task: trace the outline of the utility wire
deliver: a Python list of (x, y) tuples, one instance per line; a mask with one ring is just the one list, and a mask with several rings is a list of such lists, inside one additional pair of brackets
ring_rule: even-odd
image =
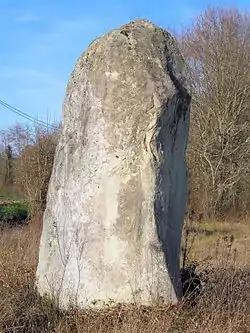
[(44, 126), (48, 128), (48, 127), (52, 129), (58, 129), (55, 126), (38, 119), (37, 119), (26, 113), (16, 108), (5, 102), (1, 100), (0, 101), (0, 105), (6, 108), (12, 112), (28, 120), (38, 124)]

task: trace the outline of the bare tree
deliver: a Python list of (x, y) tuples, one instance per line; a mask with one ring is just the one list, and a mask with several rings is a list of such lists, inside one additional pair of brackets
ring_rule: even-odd
[(3, 167), (0, 170), (0, 175), (2, 179), (4, 177), (6, 184), (6, 177), (12, 180), (8, 185), (12, 187), (14, 192), (24, 195), (30, 202), (31, 213), (44, 211), (48, 186), (52, 170), (56, 145), (60, 131), (60, 126), (52, 130), (46, 127), (35, 125), (26, 125), (16, 124), (16, 125), (1, 133), (1, 139), (4, 153), (2, 158), (5, 166), (1, 176), (1, 171)]
[(12, 173), (13, 163), (13, 158), (12, 147), (9, 143), (8, 138), (6, 131), (1, 131), (0, 134), (0, 142), (1, 146), (0, 151), (0, 183), (1, 187), (7, 186), (7, 187), (12, 185), (13, 183), (13, 177)]
[(50, 130), (35, 126), (34, 128), (29, 130), (25, 129), (25, 132), (28, 134), (26, 138), (26, 145), (23, 146), (19, 154), (16, 165), (16, 183), (29, 200), (31, 204), (32, 211), (43, 211), (45, 207), (48, 186), (52, 170), (56, 145), (57, 145), (58, 135), (59, 134), (58, 130)]
[(6, 167), (5, 180), (5, 184), (10, 185), (14, 184), (13, 183), (13, 176), (12, 172), (13, 166), (13, 160), (12, 149), (11, 145), (7, 145), (6, 150), (5, 148), (6, 160)]
[(238, 10), (208, 9), (198, 19), (192, 28), (183, 35), (181, 42), (181, 46), (190, 68), (190, 81), (193, 97), (189, 152), (191, 204), (196, 209), (201, 210), (208, 215), (216, 215), (227, 212), (231, 208), (238, 208), (250, 179), (249, 173), (250, 161), (250, 34), (250, 20), (249, 15), (240, 13)]

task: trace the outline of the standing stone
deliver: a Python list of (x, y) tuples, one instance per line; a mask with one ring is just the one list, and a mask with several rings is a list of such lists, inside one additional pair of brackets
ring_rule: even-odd
[(180, 244), (187, 194), (187, 181), (185, 157), (189, 125), (190, 99), (185, 83), (186, 67), (175, 40), (169, 33), (146, 20), (137, 20), (109, 33), (93, 42), (77, 62), (68, 84), (64, 109), (62, 134), (56, 152), (53, 171), (48, 192), (46, 211), (44, 215), (37, 275), (37, 284), (40, 294), (48, 294), (57, 298), (62, 309), (74, 304), (81, 308), (102, 307), (110, 303), (128, 303), (151, 304), (160, 300), (175, 302), (182, 296), (179, 269)]

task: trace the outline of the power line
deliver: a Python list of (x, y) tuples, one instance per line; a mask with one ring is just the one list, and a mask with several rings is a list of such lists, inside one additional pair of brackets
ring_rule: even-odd
[(52, 125), (41, 120), (37, 119), (26, 113), (16, 108), (5, 102), (1, 100), (0, 101), (0, 105), (1, 105), (9, 110), (14, 113), (28, 120), (38, 124), (46, 127), (50, 127), (52, 129), (57, 129), (56, 127)]
[(0, 105), (1, 105), (9, 110), (22, 117), (30, 121), (34, 122), (43, 126), (48, 127), (55, 129), (56, 129), (56, 127), (41, 120), (37, 119), (26, 113), (16, 108), (5, 102), (1, 100), (0, 101)]

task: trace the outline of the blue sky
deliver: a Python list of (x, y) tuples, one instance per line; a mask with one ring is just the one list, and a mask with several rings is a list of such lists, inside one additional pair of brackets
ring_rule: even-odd
[[(60, 119), (67, 81), (77, 59), (92, 40), (108, 31), (136, 18), (146, 18), (163, 27), (177, 30), (185, 27), (209, 5), (234, 6), (243, 10), (250, 10), (249, 0), (237, 0), (233, 1), (227, 0), (216, 1), (194, 0), (125, 0), (121, 1), (117, 0), (94, 0), (90, 1), (82, 0), (42, 0), (38, 1), (24, 0), (0, 0), (0, 35), (1, 39), (0, 66), (0, 99), (39, 119), (53, 121)], [(0, 129), (4, 129), (18, 122), (24, 121), (23, 119), (0, 106)]]

